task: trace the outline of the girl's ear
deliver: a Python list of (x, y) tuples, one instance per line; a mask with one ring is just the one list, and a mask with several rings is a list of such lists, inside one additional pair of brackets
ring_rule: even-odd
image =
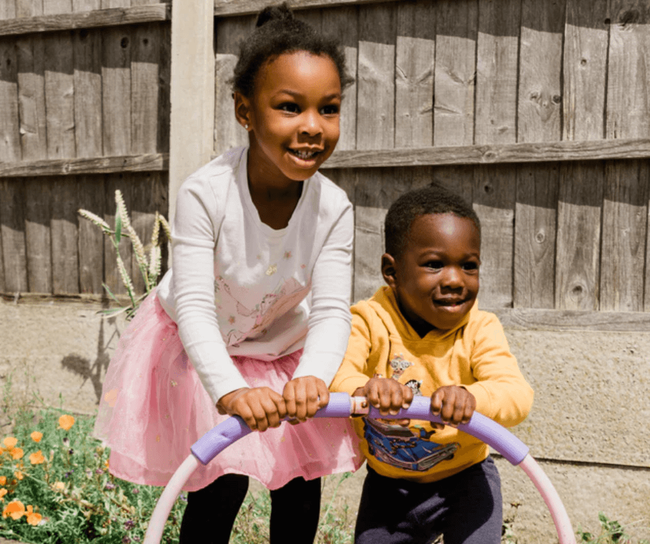
[(240, 93), (236, 92), (234, 94), (234, 102), (235, 114), (236, 118), (241, 125), (248, 131), (251, 124), (251, 107), (250, 100)]
[(387, 285), (392, 289), (396, 289), (397, 285), (396, 270), (396, 265), (394, 257), (388, 253), (384, 253), (381, 258), (381, 269), (382, 275)]

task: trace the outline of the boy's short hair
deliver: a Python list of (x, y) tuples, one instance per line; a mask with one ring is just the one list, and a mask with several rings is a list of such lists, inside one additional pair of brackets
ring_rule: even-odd
[(385, 219), (385, 252), (396, 258), (400, 257), (407, 243), (411, 225), (417, 217), (429, 214), (446, 214), (450, 213), (459, 217), (470, 219), (475, 224), (480, 240), (481, 232), (480, 220), (472, 207), (464, 198), (435, 183), (426, 187), (409, 191), (400, 196), (390, 207)]

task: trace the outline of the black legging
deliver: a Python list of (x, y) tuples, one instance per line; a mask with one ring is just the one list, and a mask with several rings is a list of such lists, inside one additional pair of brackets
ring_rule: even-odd
[[(179, 544), (228, 544), (234, 522), (247, 493), (249, 481), (247, 476), (228, 474), (219, 478), (203, 489), (188, 494), (188, 504), (182, 521)], [(300, 477), (290, 480), (284, 487), (270, 491), (271, 500), (270, 544), (285, 544), (289, 542), (297, 544), (312, 544), (317, 532), (320, 509), (321, 483), (320, 478), (307, 481)]]

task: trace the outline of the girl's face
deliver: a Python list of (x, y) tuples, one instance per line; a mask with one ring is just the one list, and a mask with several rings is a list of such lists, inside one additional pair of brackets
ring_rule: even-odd
[(247, 125), (250, 136), (249, 169), (249, 179), (251, 183), (261, 182), (278, 188), (284, 187), (296, 181), (303, 181), (313, 175), (334, 150), (339, 137), (339, 118), (341, 103), (341, 85), (338, 71), (332, 60), (327, 56), (314, 55), (304, 51), (282, 55), (264, 64), (257, 75), (253, 97), (247, 98), (235, 93), (235, 109), (238, 120), (243, 126)]
[(417, 217), (412, 223), (407, 243), (401, 255), (395, 259), (386, 253), (382, 259), (382, 270), (385, 280), (395, 293), (401, 312), (414, 329), (422, 337), (432, 329), (449, 330), (457, 326), (474, 305), (479, 289), (480, 239), (477, 229), (472, 220), (449, 214), (428, 214)]

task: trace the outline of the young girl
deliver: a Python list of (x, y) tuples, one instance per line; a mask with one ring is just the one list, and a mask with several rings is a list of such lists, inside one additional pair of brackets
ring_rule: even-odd
[[(233, 80), (235, 116), (249, 134), (249, 147), (230, 150), (191, 175), (179, 190), (173, 236), (173, 266), (124, 332), (106, 376), (95, 432), (111, 448), (110, 469), (115, 476), (138, 483), (165, 485), (197, 439), (229, 415), (238, 414), (256, 431), (227, 449), (205, 467), (201, 467), (188, 482), (188, 504), (181, 528), (181, 543), (227, 542), (251, 475), (272, 490), (271, 542), (313, 543), (318, 523), (321, 475), (356, 470), (362, 462), (353, 433), (346, 420), (310, 420), (329, 400), (328, 387), (342, 360), (350, 330), (349, 302), (353, 229), (352, 208), (344, 192), (316, 171), (333, 151), (339, 137), (339, 114), (343, 89), (348, 82), (339, 45), (315, 32), (309, 25), (296, 20), (286, 6), (264, 9), (251, 36), (243, 45)], [(280, 422), (285, 417), (295, 419), (297, 426)]]

